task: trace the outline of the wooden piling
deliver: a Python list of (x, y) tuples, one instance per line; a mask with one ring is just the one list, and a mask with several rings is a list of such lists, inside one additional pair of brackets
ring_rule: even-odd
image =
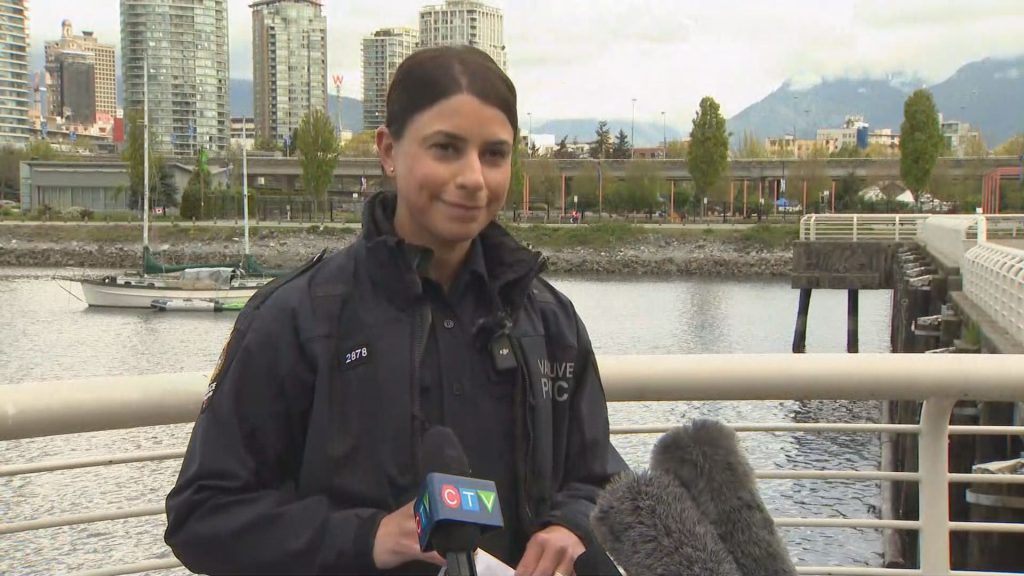
[(792, 353), (806, 353), (806, 339), (809, 307), (812, 291), (810, 288), (802, 288), (800, 291), (798, 313), (792, 347)]
[(858, 353), (859, 349), (859, 291), (855, 289), (848, 290), (847, 349), (847, 353)]

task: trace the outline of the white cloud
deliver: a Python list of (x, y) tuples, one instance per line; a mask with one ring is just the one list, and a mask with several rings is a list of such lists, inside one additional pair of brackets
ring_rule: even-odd
[[(784, 0), (769, 3), (761, 0), (606, 0), (507, 0), (491, 2), (504, 9), (510, 73), (519, 88), (521, 115), (532, 112), (535, 122), (548, 118), (592, 116), (629, 119), (634, 97), (637, 120), (658, 120), (664, 110), (671, 125), (685, 130), (702, 95), (712, 95), (721, 103), (724, 114), (733, 115), (791, 78), (799, 88), (836, 76), (868, 77), (917, 76), (931, 83), (942, 80), (966, 62), (986, 57), (1013, 56), (1024, 53), (1019, 31), (1024, 29), (1024, 4), (1019, 0)], [(329, 32), (329, 71), (346, 75), (344, 95), (360, 97), (360, 49), (362, 37), (383, 26), (415, 26), (421, 5), (443, 0), (387, 0), (329, 0), (325, 3)], [(118, 43), (118, 0), (34, 0), (30, 5), (33, 46), (40, 48), (45, 40), (59, 36), (61, 19), (71, 18), (77, 29), (93, 29), (102, 40)], [(229, 0), (232, 77), (251, 77), (251, 17), (248, 0)]]

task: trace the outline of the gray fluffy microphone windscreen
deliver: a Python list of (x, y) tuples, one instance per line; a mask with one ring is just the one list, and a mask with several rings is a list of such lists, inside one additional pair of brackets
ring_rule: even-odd
[(710, 420), (697, 420), (689, 426), (674, 429), (660, 439), (652, 450), (650, 472), (620, 477), (608, 487), (599, 499), (591, 520), (598, 538), (616, 562), (630, 574), (650, 574), (659, 576), (701, 574), (716, 576), (795, 576), (796, 572), (772, 519), (759, 495), (753, 471), (740, 448), (734, 431), (726, 425)]

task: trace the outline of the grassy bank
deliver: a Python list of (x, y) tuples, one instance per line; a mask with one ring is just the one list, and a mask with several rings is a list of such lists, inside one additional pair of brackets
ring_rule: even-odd
[(799, 225), (761, 225), (739, 228), (714, 228), (698, 225), (681, 228), (675, 227), (647, 227), (621, 223), (601, 223), (582, 226), (513, 226), (509, 229), (517, 239), (537, 247), (555, 249), (579, 247), (599, 249), (617, 246), (650, 242), (659, 243), (666, 240), (684, 243), (701, 239), (720, 242), (749, 244), (765, 248), (786, 248), (799, 237)]
[[(682, 227), (647, 227), (621, 223), (599, 223), (577, 226), (510, 225), (509, 230), (518, 240), (538, 248), (553, 249), (579, 248), (600, 249), (641, 244), (686, 243), (700, 240), (729, 243), (740, 243), (768, 249), (783, 249), (798, 238), (798, 225), (760, 225), (732, 228), (714, 228), (697, 225)], [(135, 243), (141, 240), (141, 224), (49, 224), (0, 226), (0, 239), (60, 243), (80, 242), (87, 243)], [(245, 234), (241, 226), (213, 226), (178, 224), (153, 226), (150, 233), (152, 243), (201, 242), (233, 241)], [(253, 242), (269, 239), (278, 240), (301, 237), (345, 238), (357, 234), (358, 228), (333, 226), (285, 226), (265, 225), (250, 227), (250, 236)]]

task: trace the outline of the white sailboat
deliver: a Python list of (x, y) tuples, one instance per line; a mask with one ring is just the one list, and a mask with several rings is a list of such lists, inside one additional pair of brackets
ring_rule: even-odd
[[(266, 276), (248, 276), (242, 266), (230, 267), (174, 267), (175, 273), (147, 274), (146, 270), (151, 258), (149, 246), (149, 148), (148, 59), (144, 65), (144, 103), (143, 126), (144, 152), (143, 271), (92, 278), (72, 279), (79, 283), (87, 305), (92, 307), (155, 308), (159, 310), (214, 311), (239, 309), (258, 289), (273, 278)], [(251, 265), (248, 212), (247, 155), (243, 145), (243, 193), (244, 265)]]

